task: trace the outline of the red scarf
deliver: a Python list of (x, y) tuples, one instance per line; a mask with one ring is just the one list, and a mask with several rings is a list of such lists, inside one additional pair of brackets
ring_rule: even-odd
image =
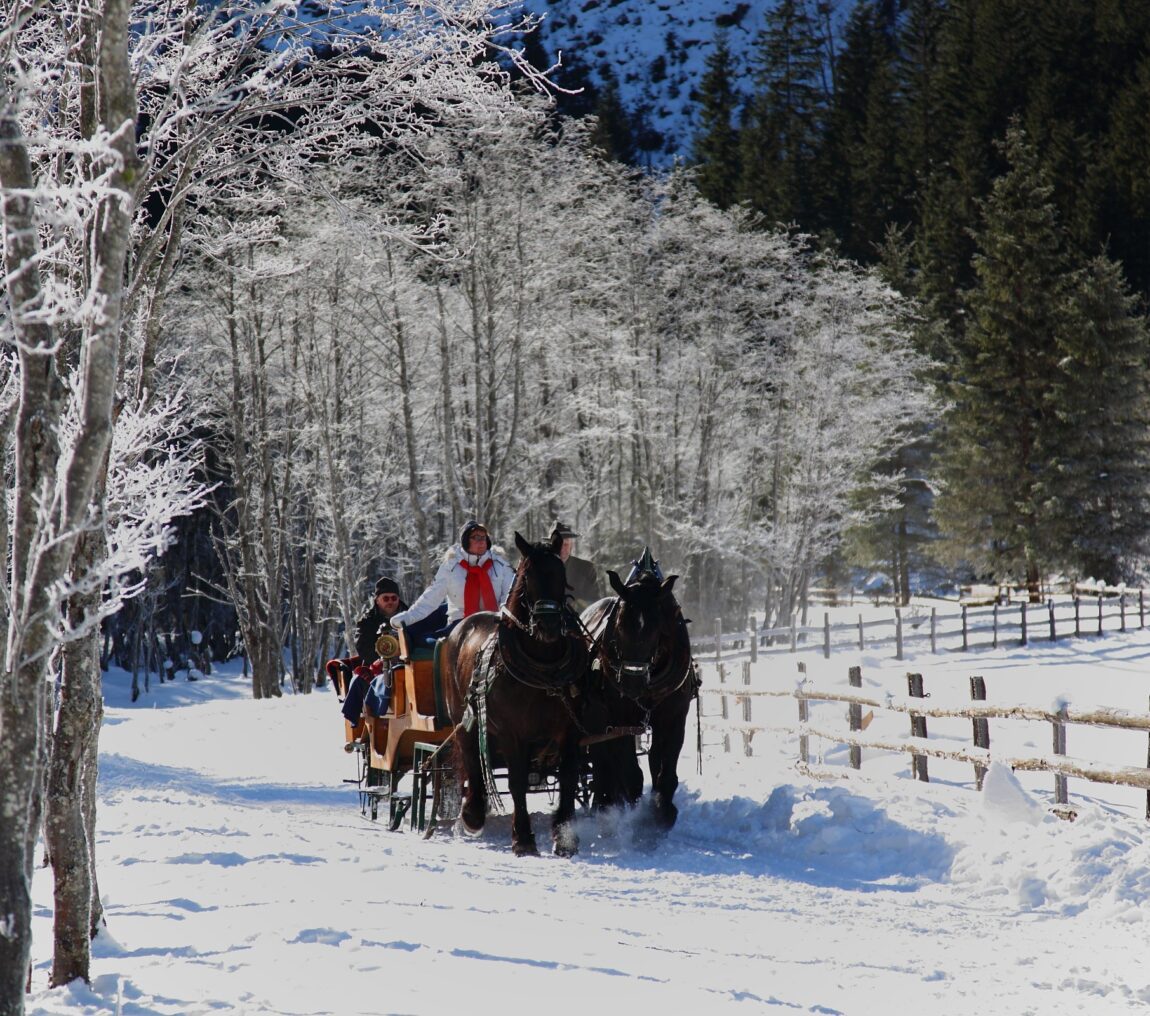
[(467, 572), (464, 594), (464, 617), (483, 610), (496, 611), (498, 604), (489, 574), (494, 562), (489, 558), (480, 565), (472, 565), (465, 559), (458, 562)]

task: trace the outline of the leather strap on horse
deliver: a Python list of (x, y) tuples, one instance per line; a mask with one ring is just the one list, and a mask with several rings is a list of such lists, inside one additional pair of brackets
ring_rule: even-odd
[(487, 735), (487, 694), (497, 672), (491, 663), (498, 646), (498, 628), (488, 636), (478, 656), (470, 687), (478, 723), (478, 745), (482, 777), (488, 805), (500, 814), (504, 813), (502, 799), (494, 779)]

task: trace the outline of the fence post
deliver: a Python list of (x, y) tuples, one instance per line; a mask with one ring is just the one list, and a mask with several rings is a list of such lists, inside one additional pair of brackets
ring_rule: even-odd
[(829, 612), (824, 612), (824, 658), (829, 659), (831, 655), (831, 628)]
[(1126, 632), (1126, 601), (1125, 592), (1121, 593), (1119, 598), (1120, 602), (1120, 631), (1124, 633)]
[(998, 648), (998, 609), (999, 605), (997, 599), (992, 606), (992, 648)]
[[(749, 725), (752, 721), (752, 699), (751, 695), (744, 695), (743, 700), (743, 719)], [(751, 742), (753, 735), (753, 731), (745, 730), (743, 734), (745, 756), (750, 757), (753, 753)], [(749, 687), (751, 680), (750, 663), (744, 660), (742, 668), (743, 687)]]
[(1097, 614), (1097, 633), (1100, 637), (1103, 633), (1103, 598), (1102, 594), (1099, 594), (1097, 602), (1098, 609)]
[(793, 653), (797, 652), (797, 632), (796, 623), (793, 615), (792, 614), (790, 625), (790, 651)]
[(1020, 624), (1021, 628), (1020, 637), (1020, 645), (1025, 647), (1028, 643), (1027, 622), (1027, 601), (1023, 600), (1020, 606)]
[(1052, 598), (1048, 600), (1048, 604), (1050, 637), (1051, 642), (1056, 641), (1056, 636), (1055, 608), (1053, 599)]
[(864, 626), (862, 614), (858, 614), (858, 625), (859, 649), (860, 653), (865, 651)]
[[(990, 743), (988, 719), (984, 718), (972, 718), (974, 747), (989, 749)], [(986, 688), (984, 678), (980, 676), (971, 676), (970, 681), (970, 692), (972, 701), (986, 701)], [(987, 769), (976, 762), (975, 767), (976, 789), (981, 790)]]
[(809, 704), (804, 696), (803, 685), (806, 679), (806, 664), (800, 661), (797, 665), (801, 679), (796, 691), (798, 698), (798, 707), (800, 728), (799, 747), (800, 761), (804, 764), (809, 764), (809, 737), (806, 731), (809, 718)]
[(1139, 588), (1138, 598), (1139, 596), (1139, 627), (1141, 628), (1145, 627), (1144, 595), (1144, 591)]
[(722, 649), (721, 635), (722, 631), (721, 626), (721, 618), (715, 617), (715, 661), (718, 666), (721, 659), (721, 647)]
[[(929, 782), (927, 767), (927, 757), (912, 753), (912, 771), (915, 779), (924, 782)], [(911, 697), (924, 698), (923, 678), (921, 673), (911, 673), (907, 672), (908, 693)], [(911, 713), (911, 736), (925, 739), (927, 735), (926, 717)]]
[(758, 642), (754, 616), (752, 615), (750, 627), (748, 634), (748, 638), (750, 649), (750, 662), (756, 662), (758, 655)]
[(935, 654), (937, 650), (936, 638), (937, 634), (937, 607), (932, 606), (931, 610), (930, 627), (930, 635), (931, 653)]
[(967, 607), (964, 603), (961, 607), (962, 641), (962, 648), (964, 651), (968, 649), (968, 636), (967, 613)]
[(896, 649), (896, 660), (902, 661), (903, 657), (903, 636), (901, 610), (895, 607), (895, 627)]
[(1075, 638), (1081, 637), (1080, 614), (1080, 597), (1076, 594), (1073, 599), (1075, 620)]
[[(728, 696), (724, 692), (720, 697), (721, 707), (721, 717), (725, 720), (729, 718)], [(726, 684), (726, 669), (724, 664), (720, 663), (718, 669), (719, 682), (721, 686)]]
[[(1058, 712), (1058, 718), (1053, 723), (1053, 754), (1062, 756), (1066, 755), (1066, 736), (1065, 719), (1067, 715), (1067, 706), (1063, 703)], [(1068, 803), (1067, 778), (1064, 774), (1055, 774), (1055, 803), (1064, 805)]]
[[(848, 708), (849, 728), (853, 733), (862, 730), (862, 707), (858, 704), (850, 704)], [(851, 687), (861, 689), (862, 685), (861, 666), (850, 666), (848, 672), (848, 680)], [(857, 770), (861, 768), (861, 747), (856, 745), (849, 745), (849, 764), (851, 768)], [(1150, 814), (1150, 790), (1148, 793), (1148, 814)], [(1150, 751), (1148, 751), (1148, 765), (1150, 765)]]

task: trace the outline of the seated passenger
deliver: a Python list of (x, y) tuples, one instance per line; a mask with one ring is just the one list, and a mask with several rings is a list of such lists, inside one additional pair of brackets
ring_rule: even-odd
[(416, 622), (424, 621), (446, 598), (447, 604), (447, 626), (434, 634), (445, 635), (466, 616), (481, 611), (497, 611), (503, 603), (512, 586), (515, 572), (506, 560), (492, 553), (490, 536), (485, 526), (472, 519), (463, 526), (459, 542), (448, 549), (431, 583), (410, 607), (395, 614), (391, 619), (392, 626), (408, 625), (409, 644), (413, 644), (412, 629)]
[[(357, 655), (329, 660), (325, 668), (334, 686), (339, 689), (339, 673), (343, 672), (345, 693), (350, 697), (356, 668), (368, 668), (378, 657), (375, 644), (379, 629), (397, 612), (406, 608), (406, 604), (400, 598), (398, 586), (393, 579), (382, 577), (376, 582), (373, 600), (357, 620), (354, 635), (354, 648)], [(358, 706), (363, 705), (361, 693), (355, 713), (357, 720), (359, 715)]]

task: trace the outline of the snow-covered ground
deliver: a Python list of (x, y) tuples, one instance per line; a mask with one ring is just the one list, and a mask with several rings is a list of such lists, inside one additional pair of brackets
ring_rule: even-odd
[[(698, 775), (693, 717), (683, 760), (679, 825), (653, 852), (636, 845), (628, 820), (580, 819), (581, 852), (575, 859), (511, 857), (508, 818), (494, 816), (479, 839), (392, 833), (360, 815), (336, 700), (330, 692), (258, 703), (232, 670), (159, 687), (132, 706), (124, 674), (107, 674), (101, 760), (98, 855), (109, 926), (96, 942), (92, 984), (48, 990), (52, 878), (37, 872), (35, 964), (30, 1014), (353, 1014), (479, 1012), (742, 1012), (1024, 1014), (1145, 1012), (1150, 1006), (1150, 841), (1145, 792), (1070, 781), (1074, 823), (1051, 815), (1053, 777), (993, 767), (980, 795), (970, 765), (931, 761), (931, 783), (913, 782), (906, 757), (865, 752), (861, 773), (848, 775), (845, 749), (815, 739), (811, 746), (830, 778), (814, 780), (795, 770), (795, 734), (771, 728), (755, 733), (749, 758), (737, 734), (724, 754), (719, 733), (707, 728)], [(1150, 630), (1096, 639), (912, 659), (805, 656), (815, 682), (845, 684), (847, 665), (862, 663), (865, 688), (905, 694), (905, 671), (922, 671), (933, 700), (965, 699), (969, 674), (985, 676), (990, 701), (1113, 706), (1144, 713), (1150, 688)], [(1071, 756), (1145, 766), (1147, 736), (1074, 727), (1068, 735)], [(991, 721), (992, 748), (1034, 755), (1050, 751), (1049, 726)], [(753, 687), (793, 686), (796, 660), (788, 655), (757, 662)], [(792, 726), (793, 699), (756, 699), (754, 721), (768, 728)], [(931, 722), (930, 737), (969, 745), (969, 721)], [(844, 706), (832, 706), (814, 721), (845, 726)], [(535, 824), (546, 840), (546, 799), (539, 796)]]

